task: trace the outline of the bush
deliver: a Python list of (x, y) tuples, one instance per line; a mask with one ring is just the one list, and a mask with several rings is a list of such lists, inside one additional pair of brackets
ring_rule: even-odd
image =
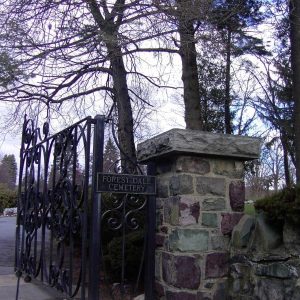
[(126, 279), (130, 281), (135, 281), (137, 277), (139, 270), (141, 262), (143, 252), (144, 236), (144, 230), (139, 230), (137, 231), (126, 234), (125, 239), (125, 260), (126, 261), (122, 262), (122, 243), (123, 237), (116, 237), (111, 240), (108, 244), (106, 249), (107, 251), (104, 257), (105, 267), (108, 273), (108, 275), (113, 282), (120, 282), (120, 276), (122, 268), (122, 263), (126, 264), (125, 265)]
[(8, 188), (5, 184), (0, 184), (0, 213), (3, 213), (3, 210), (6, 208), (16, 207), (17, 203), (17, 192)]
[(255, 206), (256, 211), (263, 211), (270, 220), (277, 222), (283, 222), (287, 219), (292, 222), (296, 224), (300, 224), (300, 217), (299, 219), (300, 211), (300, 186), (296, 186), (284, 189), (278, 193), (275, 194), (256, 201)]

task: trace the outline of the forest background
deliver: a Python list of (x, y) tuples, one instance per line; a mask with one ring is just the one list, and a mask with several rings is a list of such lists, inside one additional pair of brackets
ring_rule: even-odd
[[(260, 136), (264, 142), (260, 159), (247, 165), (246, 183), (250, 193), (247, 198), (255, 199), (270, 191), (276, 191), (284, 186), (291, 186), (299, 180), (300, 148), (297, 130), (300, 119), (299, 109), (300, 51), (300, 4), (292, 0), (119, 0), (112, 1), (100, 0), (41, 0), (12, 0), (0, 2), (0, 102), (2, 114), (1, 121), (2, 134), (21, 132), (24, 113), (41, 125), (46, 120), (51, 120), (53, 133), (60, 126), (70, 125), (76, 120), (89, 115), (101, 114), (110, 115), (118, 126), (118, 142), (132, 160), (136, 161), (135, 144), (139, 141), (174, 126), (174, 120), (184, 120), (185, 128), (230, 134)], [(0, 168), (5, 169), (4, 158), (11, 155), (5, 152)]]

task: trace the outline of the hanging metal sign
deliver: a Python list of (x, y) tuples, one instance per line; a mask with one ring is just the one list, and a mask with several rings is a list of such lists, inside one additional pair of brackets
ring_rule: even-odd
[(156, 191), (156, 185), (155, 176), (148, 176), (138, 175), (124, 174), (102, 173), (97, 173), (97, 192), (125, 193), (134, 194), (155, 195)]

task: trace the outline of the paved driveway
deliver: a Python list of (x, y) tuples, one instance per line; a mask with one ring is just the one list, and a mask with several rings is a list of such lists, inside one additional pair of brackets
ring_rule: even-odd
[(15, 239), (16, 217), (0, 217), (0, 267), (13, 267), (14, 265), (14, 255)]

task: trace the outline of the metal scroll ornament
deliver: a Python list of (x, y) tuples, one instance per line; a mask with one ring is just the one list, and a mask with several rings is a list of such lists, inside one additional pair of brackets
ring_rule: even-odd
[(92, 119), (88, 118), (78, 122), (55, 135), (49, 136), (49, 124), (45, 122), (41, 129), (34, 127), (34, 121), (25, 117), (22, 134), (19, 186), (19, 195), (17, 225), (16, 258), (16, 268), (31, 277), (37, 278), (62, 291), (71, 297), (77, 294), (81, 285), (81, 297), (84, 299), (85, 288), (83, 284), (85, 281), (87, 249), (88, 189), (90, 173), (89, 160), (91, 155), (90, 150)]

